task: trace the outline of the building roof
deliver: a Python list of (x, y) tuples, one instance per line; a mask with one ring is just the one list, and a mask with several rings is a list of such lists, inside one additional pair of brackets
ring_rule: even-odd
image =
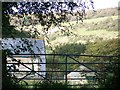
[(81, 75), (80, 72), (72, 72), (70, 73), (66, 76), (78, 77), (82, 76)]
[(13, 53), (15, 54), (16, 52), (14, 51), (20, 51), (19, 54), (30, 54), (30, 52), (31, 54), (30, 49), (36, 54), (44, 54), (45, 52), (44, 40), (42, 39), (38, 39), (24, 38), (23, 39), (19, 38), (14, 38), (16, 39), (10, 38), (6, 38), (8, 39), (3, 39), (2, 41), (2, 45), (4, 50), (7, 49), (8, 49)]
[(67, 76), (76, 77), (84, 77), (84, 75), (87, 76), (95, 76), (95, 72), (80, 72), (78, 71), (82, 71), (82, 70), (85, 71), (85, 70), (88, 71), (92, 71), (86, 67), (82, 65), (78, 68), (80, 69), (74, 70), (77, 71), (79, 72), (77, 72), (72, 71), (74, 72), (70, 72)]

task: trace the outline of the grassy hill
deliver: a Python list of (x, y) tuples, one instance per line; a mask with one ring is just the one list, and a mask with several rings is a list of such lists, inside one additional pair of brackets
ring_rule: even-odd
[[(64, 23), (62, 24), (65, 28), (66, 26), (66, 31), (61, 33), (61, 30), (60, 29), (55, 32), (51, 33), (49, 36), (49, 37), (51, 44), (53, 47), (59, 45), (66, 43), (84, 43), (84, 44), (88, 42), (94, 42), (100, 40), (107, 40), (115, 38), (118, 38), (118, 24), (117, 19), (118, 21), (118, 16), (110, 16), (106, 17), (103, 17), (91, 19), (87, 19), (82, 23), (83, 22), (76, 23), (76, 21), (72, 21), (68, 23)], [(70, 32), (73, 32), (71, 33), (76, 35), (72, 35), (68, 36), (69, 31)], [(69, 27), (72, 25), (72, 28)]]
[(98, 9), (94, 12), (91, 10), (87, 11), (86, 14), (85, 18), (89, 19), (92, 18), (105, 17), (110, 16), (114, 16), (118, 15), (118, 10), (120, 10), (116, 7), (117, 8), (108, 8), (102, 9)]

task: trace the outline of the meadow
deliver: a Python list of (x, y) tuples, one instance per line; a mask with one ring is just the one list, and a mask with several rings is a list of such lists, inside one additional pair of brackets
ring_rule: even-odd
[[(102, 28), (98, 29), (98, 27), (96, 30), (92, 30), (91, 28), (93, 28), (92, 26), (86, 27), (85, 28), (86, 23), (88, 25), (94, 22), (95, 24), (96, 22), (99, 23), (102, 21), (103, 22), (109, 19), (110, 17), (113, 20), (117, 20), (118, 18), (118, 16), (110, 16), (106, 17), (102, 17), (91, 19), (84, 20), (83, 23), (80, 20), (79, 23), (76, 23), (76, 21), (72, 21), (68, 23), (66, 22), (67, 23), (63, 23), (63, 27), (64, 26), (68, 29), (64, 32), (61, 32), (61, 30), (59, 30), (50, 34), (49, 36), (48, 34), (50, 42), (53, 47), (56, 46), (61, 45), (59, 44), (70, 43), (81, 43), (85, 44), (89, 42), (93, 42), (101, 40), (107, 40), (115, 38), (118, 38), (118, 30), (109, 30)], [(72, 32), (72, 35), (66, 35), (70, 32)], [(70, 28), (70, 26), (71, 25), (74, 27)], [(80, 24), (83, 24), (83, 27), (82, 25)], [(79, 26), (81, 25), (82, 26), (82, 27)], [(109, 29), (111, 27), (110, 25)], [(97, 27), (99, 26), (94, 26)], [(88, 29), (89, 27), (90, 29)], [(47, 43), (46, 44), (47, 46)]]

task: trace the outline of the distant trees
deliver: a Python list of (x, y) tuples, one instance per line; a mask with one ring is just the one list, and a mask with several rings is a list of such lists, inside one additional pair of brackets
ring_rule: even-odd
[[(91, 10), (86, 11), (85, 16), (82, 18), (86, 19), (89, 19), (102, 17), (115, 16), (119, 15), (118, 14), (118, 8), (116, 7), (114, 8), (98, 9), (96, 10), (95, 11)], [(67, 16), (70, 21), (77, 21), (77, 17), (78, 16), (69, 15)], [(77, 15), (77, 13), (73, 13), (76, 14)]]
[(86, 48), (87, 47), (83, 44), (79, 43), (73, 43), (69, 44), (64, 44), (60, 46), (56, 46), (55, 48), (55, 52), (61, 54), (79, 54), (84, 53), (84, 52)]
[[(56, 54), (76, 54), (80, 55), (80, 54), (85, 52), (86, 48), (87, 47), (83, 44), (79, 43), (72, 43), (70, 44), (64, 44), (60, 46), (56, 46), (54, 51), (55, 51)], [(58, 56), (52, 57), (48, 56), (47, 58), (47, 62), (61, 62), (65, 63), (66, 57), (64, 56)], [(59, 64), (57, 66), (56, 64), (56, 69), (64, 70), (65, 69), (65, 65), (63, 64), (64, 65)], [(77, 65), (70, 64), (72, 65), (68, 65), (68, 70), (74, 70), (76, 66)], [(73, 60), (69, 58), (67, 58), (68, 60), (68, 62), (73, 62)], [(47, 68), (49, 69), (52, 68), (53, 64), (52, 67), (50, 64)], [(78, 57), (80, 56), (76, 57), (74, 58), (80, 58)]]
[(104, 41), (100, 42), (102, 41), (91, 43), (89, 43), (86, 47), (86, 49), (85, 54), (89, 54), (98, 55), (118, 55), (119, 53), (120, 46), (119, 45), (119, 39), (111, 39), (113, 40), (108, 40)]
[[(119, 55), (119, 48), (120, 50), (119, 42), (120, 40), (118, 39), (111, 39), (113, 40), (100, 41), (92, 42), (94, 43), (89, 43), (86, 45), (86, 49), (84, 54), (97, 55), (104, 55), (102, 56), (109, 55)], [(80, 59), (79, 60), (83, 62), (117, 62), (117, 60), (113, 60), (117, 58), (99, 58), (85, 57), (80, 57)]]
[(84, 23), (73, 26), (73, 27), (77, 29), (80, 28), (85, 28), (87, 30), (101, 30), (105, 29), (103, 30), (113, 31), (117, 31), (118, 29), (118, 19), (115, 19), (111, 17), (107, 17), (109, 18), (102, 19), (99, 21), (100, 20), (96, 21), (98, 20), (89, 22), (84, 22)]
[(88, 19), (101, 17), (112, 16), (117, 16), (118, 14), (118, 8), (117, 7), (115, 8), (109, 8), (103, 9), (99, 9), (94, 12), (89, 10), (89, 11), (86, 12), (86, 14), (85, 18)]
[[(93, 10), (90, 10), (86, 11), (84, 18), (85, 19), (89, 19), (102, 17), (115, 16), (119, 15), (118, 14), (118, 10), (120, 10), (116, 7), (114, 8), (110, 8), (102, 9), (98, 9), (93, 12)], [(68, 20), (75, 21), (77, 20), (77, 16), (67, 15), (69, 16), (66, 16), (70, 19)], [(77, 15), (77, 13), (73, 13), (76, 14)]]

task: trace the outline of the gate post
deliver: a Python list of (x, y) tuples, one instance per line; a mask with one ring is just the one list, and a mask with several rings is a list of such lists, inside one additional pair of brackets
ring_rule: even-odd
[(66, 55), (65, 66), (65, 73), (66, 71), (65, 76), (65, 82), (67, 86), (67, 57)]

